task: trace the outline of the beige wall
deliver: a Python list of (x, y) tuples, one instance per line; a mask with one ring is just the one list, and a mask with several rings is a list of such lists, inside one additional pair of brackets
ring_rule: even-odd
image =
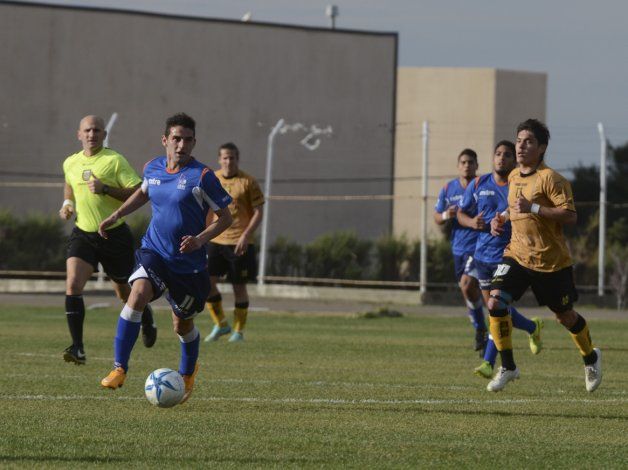
[[(392, 194), (393, 145), (397, 36), (393, 33), (371, 33), (148, 14), (113, 10), (0, 3), (0, 161), (0, 182), (17, 183), (21, 186), (0, 186), (0, 209), (56, 214), (63, 199), (61, 186), (63, 158), (81, 148), (75, 137), (78, 121), (86, 114), (99, 114), (108, 120), (114, 111), (119, 115), (110, 137), (111, 146), (126, 156), (139, 173), (145, 162), (164, 152), (160, 138), (166, 117), (182, 110), (197, 119), (196, 158), (214, 168), (217, 162), (217, 147), (230, 140), (240, 147), (242, 168), (262, 181), (265, 172), (268, 132), (283, 117), (293, 130), (275, 138), (272, 194), (276, 196)], [(391, 229), (392, 201), (273, 201), (269, 224), (270, 241), (281, 235), (304, 244), (324, 233), (340, 230), (354, 230), (366, 238), (375, 238)], [(301, 143), (314, 127), (334, 130), (332, 135), (322, 136), (319, 147), (311, 150)], [(33, 190), (31, 183), (53, 183)], [(316, 144), (315, 136), (306, 142)]]
[(456, 159), (461, 150), (466, 147), (474, 149), (479, 155), (479, 174), (489, 172), (491, 168), (491, 157), (494, 144), (501, 139), (514, 139), (514, 129), (517, 123), (528, 117), (545, 118), (546, 86), (546, 74), (518, 72), (481, 68), (399, 68), (397, 83), (397, 115), (394, 193), (396, 197), (393, 209), (393, 232), (398, 235), (405, 234), (412, 239), (420, 237), (420, 202), (422, 170), (422, 122), (429, 121), (428, 214), (431, 235), (438, 232), (432, 221), (433, 206), (439, 191), (446, 182), (456, 176)]

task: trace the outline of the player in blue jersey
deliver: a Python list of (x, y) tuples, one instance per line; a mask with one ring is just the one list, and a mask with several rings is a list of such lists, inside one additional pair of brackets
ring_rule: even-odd
[[(126, 377), (130, 355), (138, 335), (142, 311), (145, 305), (165, 294), (171, 306), (174, 329), (180, 340), (181, 352), (179, 371), (185, 381), (185, 393), (181, 404), (190, 397), (197, 371), (200, 335), (194, 324), (194, 317), (203, 310), (211, 286), (207, 266), (207, 243), (228, 228), (232, 221), (228, 208), (231, 198), (222, 187), (212, 171), (192, 157), (191, 153), (195, 145), (195, 120), (182, 113), (168, 118), (162, 141), (167, 156), (157, 157), (145, 165), (142, 185), (120, 208), (100, 224), (99, 231), (106, 239), (105, 228), (150, 201), (152, 209), (152, 219), (136, 256), (136, 270), (128, 281), (132, 284), (131, 294), (120, 314), (114, 344), (114, 370), (100, 382), (103, 387), (116, 389), (122, 386)], [(216, 215), (210, 225), (205, 224), (210, 208)]]
[(468, 314), (475, 330), (475, 344), (474, 349), (483, 355), (487, 340), (487, 330), (484, 317), (482, 296), (476, 279), (463, 273), (465, 266), (474, 252), (477, 238), (477, 232), (470, 228), (461, 226), (458, 222), (456, 216), (458, 205), (462, 198), (467, 185), (475, 178), (478, 167), (477, 153), (471, 149), (464, 149), (459, 155), (457, 165), (459, 177), (450, 181), (441, 189), (435, 206), (434, 219), (438, 225), (451, 224), (451, 245), (454, 262), (455, 275), (468, 308)]
[[(501, 235), (493, 236), (490, 232), (490, 221), (508, 208), (508, 176), (515, 166), (515, 146), (511, 141), (499, 141), (494, 150), (492, 172), (476, 178), (468, 185), (458, 207), (457, 218), (460, 225), (477, 231), (478, 235), (474, 253), (465, 267), (465, 274), (478, 279), (484, 302), (488, 305), (493, 274), (498, 264), (502, 261), (504, 249), (510, 240), (511, 232), (510, 222), (505, 223)], [(530, 350), (537, 355), (542, 347), (540, 334), (544, 323), (538, 318), (528, 319), (518, 312), (514, 307), (510, 306), (510, 311), (514, 327), (526, 331), (529, 335)], [(497, 350), (490, 334), (482, 364), (474, 370), (477, 375), (490, 379), (493, 373), (493, 369), (497, 355)]]

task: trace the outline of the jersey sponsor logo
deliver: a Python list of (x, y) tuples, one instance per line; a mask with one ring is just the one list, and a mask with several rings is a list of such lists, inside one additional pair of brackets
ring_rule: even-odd
[(177, 189), (180, 190), (185, 190), (187, 181), (184, 175), (180, 175), (177, 185)]
[(494, 277), (503, 276), (508, 273), (509, 269), (510, 271), (510, 266), (507, 264), (499, 264), (496, 269), (494, 273)]
[(510, 335), (510, 330), (509, 325), (507, 321), (500, 321), (499, 326), (499, 337), (502, 338), (508, 338)]
[(161, 181), (159, 179), (155, 178), (149, 178), (148, 180), (148, 184), (151, 185), (155, 185), (159, 186), (161, 183)]
[(496, 194), (495, 191), (491, 190), (482, 190), (479, 192), (479, 196), (493, 196)]
[(82, 175), (82, 179), (85, 181), (89, 181), (90, 177), (92, 176), (92, 172), (91, 169), (86, 169), (88, 170), (83, 170)]

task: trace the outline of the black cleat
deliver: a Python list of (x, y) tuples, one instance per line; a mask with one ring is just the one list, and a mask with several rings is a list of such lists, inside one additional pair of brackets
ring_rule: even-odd
[(86, 362), (86, 356), (82, 347), (79, 347), (72, 345), (65, 349), (63, 353), (63, 357), (64, 361), (68, 362), (72, 362), (78, 365), (84, 365)]
[(152, 308), (149, 303), (145, 308), (142, 315), (142, 328), (141, 326), (142, 334), (142, 341), (145, 347), (150, 348), (155, 344), (157, 337), (157, 329), (154, 321)]
[(483, 358), (488, 339), (486, 330), (476, 330), (475, 339), (475, 343), (474, 350), (479, 352), (479, 357)]

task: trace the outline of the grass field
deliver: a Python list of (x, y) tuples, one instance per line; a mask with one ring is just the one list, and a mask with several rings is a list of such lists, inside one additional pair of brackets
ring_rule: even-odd
[[(433, 467), (452, 468), (619, 468), (628, 466), (628, 360), (628, 320), (590, 319), (593, 338), (604, 353), (604, 382), (595, 394), (585, 392), (582, 364), (568, 334), (549, 319), (544, 330), (545, 351), (533, 357), (527, 349), (527, 337), (515, 332), (515, 353), (523, 377), (498, 395), (484, 391), (487, 381), (471, 375), (479, 361), (472, 349), (472, 330), (465, 318), (439, 317), (435, 306), (432, 316), (377, 319), (335, 316), (253, 313), (245, 344), (218, 343), (201, 345), (200, 370), (194, 394), (187, 404), (170, 409), (153, 408), (143, 397), (143, 382), (150, 371), (160, 367), (177, 368), (179, 347), (166, 311), (158, 311), (159, 340), (152, 350), (137, 343), (125, 387), (117, 391), (100, 389), (99, 380), (110, 370), (114, 329), (118, 312), (112, 309), (89, 311), (85, 329), (87, 366), (64, 364), (60, 354), (69, 341), (62, 309), (4, 307), (1, 314), (0, 347), (3, 363), (0, 381), (0, 463), (1, 467), (78, 468), (99, 466), (200, 468), (283, 467), (402, 468)], [(210, 330), (207, 313), (197, 321), (204, 335)]]

